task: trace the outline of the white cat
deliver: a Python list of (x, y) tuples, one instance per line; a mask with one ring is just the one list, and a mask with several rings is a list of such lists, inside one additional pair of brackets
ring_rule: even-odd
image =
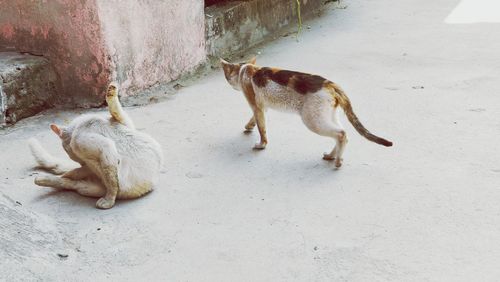
[(62, 176), (40, 176), (35, 179), (35, 184), (52, 188), (73, 190), (84, 196), (95, 197), (100, 197), (96, 204), (97, 208), (106, 209), (113, 207), (116, 199), (128, 199), (137, 198), (151, 191), (158, 181), (163, 161), (163, 155), (160, 145), (148, 135), (135, 130), (133, 122), (123, 110), (117, 96), (117, 87), (111, 83), (108, 89), (106, 99), (111, 118), (106, 118), (96, 115), (86, 115), (76, 118), (66, 127), (51, 124), (51, 129), (61, 138), (63, 147), (71, 159), (79, 163), (81, 167), (69, 171), (66, 162), (53, 157), (42, 148), (38, 141), (32, 138), (29, 142), (31, 150), (39, 166), (55, 174), (62, 174)]

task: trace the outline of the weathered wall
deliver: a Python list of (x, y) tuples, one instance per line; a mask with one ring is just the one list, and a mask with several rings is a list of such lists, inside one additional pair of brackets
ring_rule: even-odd
[(193, 69), (205, 59), (204, 19), (203, 0), (174, 0), (168, 1), (146, 0), (141, 1), (131, 0), (0, 0), (0, 51), (18, 51), (45, 56), (54, 65), (61, 82), (61, 103), (80, 106), (96, 106), (102, 104), (105, 89), (110, 80), (116, 79), (126, 91), (121, 94), (130, 95), (156, 84), (173, 80), (183, 73)]
[(20, 119), (34, 115), (43, 110), (53, 106), (56, 103), (59, 85), (58, 77), (52, 65), (44, 57), (34, 56), (12, 52), (0, 52), (0, 128), (5, 125), (13, 123)]
[(133, 0), (98, 0), (99, 18), (102, 24), (106, 45), (115, 67), (117, 80), (121, 83), (121, 88), (127, 89), (129, 94), (161, 82), (170, 81), (177, 78), (183, 73), (191, 70), (205, 59), (204, 16), (204, 5), (202, 0), (172, 0), (168, 1), (148, 0), (141, 1)]
[[(240, 52), (258, 44), (271, 37), (284, 28), (292, 24), (296, 24), (298, 20), (296, 2), (295, 0), (275, 0), (271, 1), (267, 0), (235, 0), (224, 3), (220, 3), (206, 8), (206, 24), (207, 52), (209, 56), (224, 57)], [(309, 18), (324, 7), (325, 0), (301, 0), (301, 15), (303, 19)]]
[(0, 0), (0, 51), (18, 51), (41, 55), (49, 59), (54, 66), (60, 78), (62, 88), (61, 95), (62, 100), (76, 105), (87, 105), (94, 106), (102, 103), (102, 94), (108, 81), (110, 72), (110, 66), (101, 31), (95, 0), (82, 0), (78, 1), (64, 0)]

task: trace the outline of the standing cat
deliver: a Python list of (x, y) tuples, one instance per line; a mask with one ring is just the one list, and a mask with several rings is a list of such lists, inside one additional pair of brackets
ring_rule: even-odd
[(379, 137), (371, 133), (363, 126), (354, 113), (349, 99), (338, 85), (320, 76), (274, 68), (255, 66), (255, 58), (246, 63), (233, 64), (221, 59), (224, 73), (227, 81), (234, 89), (243, 92), (253, 112), (253, 116), (245, 126), (246, 131), (250, 131), (257, 125), (260, 135), (260, 143), (255, 144), (254, 149), (264, 149), (268, 142), (266, 134), (264, 111), (268, 108), (290, 111), (297, 113), (301, 116), (303, 122), (310, 130), (320, 135), (334, 138), (337, 144), (330, 153), (323, 156), (324, 160), (335, 160), (336, 167), (340, 167), (342, 163), (342, 157), (347, 141), (347, 136), (339, 120), (339, 106), (343, 109), (348, 119), (359, 133), (370, 141), (386, 146), (392, 146), (392, 142)]
[(96, 204), (97, 208), (106, 209), (113, 207), (116, 199), (128, 199), (137, 198), (151, 191), (158, 180), (162, 164), (162, 151), (160, 145), (149, 136), (136, 130), (132, 121), (122, 108), (118, 99), (116, 86), (111, 84), (108, 89), (106, 99), (111, 117), (107, 118), (96, 115), (86, 115), (76, 118), (66, 127), (60, 127), (54, 124), (49, 127), (61, 138), (63, 148), (71, 159), (82, 166), (68, 171), (64, 162), (56, 159), (49, 155), (34, 138), (29, 141), (32, 152), (40, 167), (63, 176), (43, 176), (35, 178), (35, 184), (53, 188), (74, 190), (82, 195), (92, 197), (100, 197)]

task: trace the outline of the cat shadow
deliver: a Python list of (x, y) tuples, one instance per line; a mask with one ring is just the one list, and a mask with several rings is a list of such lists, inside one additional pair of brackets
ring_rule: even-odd
[[(79, 194), (75, 191), (62, 189), (57, 189), (45, 187), (41, 187), (34, 185), (40, 189), (46, 189), (48, 192), (37, 196), (33, 199), (36, 201), (42, 201), (46, 200), (50, 198), (55, 198), (62, 203), (65, 203), (72, 206), (89, 207), (96, 208), (95, 205), (98, 198), (91, 197), (87, 197)], [(136, 199), (117, 199), (115, 206), (118, 205), (126, 207), (134, 202), (143, 198), (148, 198), (150, 194), (154, 193), (154, 190)]]
[[(221, 153), (216, 156), (221, 162), (225, 162), (231, 165), (238, 165), (245, 166), (250, 162), (257, 166), (264, 165), (272, 169), (278, 173), (288, 174), (294, 170), (304, 178), (303, 171), (307, 171), (305, 177), (312, 178), (322, 176), (326, 173), (332, 177), (343, 169), (335, 167), (335, 161), (328, 161), (323, 159), (322, 151), (316, 152), (314, 156), (305, 158), (297, 154), (296, 158), (288, 156), (285, 158), (280, 158), (279, 154), (284, 154), (291, 153), (280, 150), (279, 145), (273, 146), (268, 146), (265, 150), (253, 149), (259, 134), (254, 131), (248, 132), (244, 131), (240, 134), (236, 134), (231, 136), (225, 136), (223, 140), (220, 140), (219, 146), (228, 149)], [(279, 150), (281, 151), (278, 155), (274, 152), (271, 154), (267, 152), (273, 150)]]
[(77, 206), (95, 206), (95, 202), (98, 199), (83, 196), (74, 191), (68, 190), (48, 188), (46, 187), (39, 187), (35, 185), (38, 189), (44, 189), (48, 191), (43, 194), (39, 195), (34, 198), (35, 201), (42, 201), (46, 200), (50, 198), (56, 198), (58, 201)]

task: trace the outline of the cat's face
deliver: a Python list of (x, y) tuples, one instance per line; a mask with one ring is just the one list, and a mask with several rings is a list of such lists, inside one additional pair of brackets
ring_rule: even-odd
[(244, 63), (235, 63), (237, 64), (230, 63), (222, 59), (220, 59), (224, 73), (226, 79), (229, 84), (236, 90), (241, 90), (241, 86), (239, 80), (239, 74), (242, 66), (246, 64), (255, 64), (256, 62), (256, 58), (254, 58), (249, 61)]

